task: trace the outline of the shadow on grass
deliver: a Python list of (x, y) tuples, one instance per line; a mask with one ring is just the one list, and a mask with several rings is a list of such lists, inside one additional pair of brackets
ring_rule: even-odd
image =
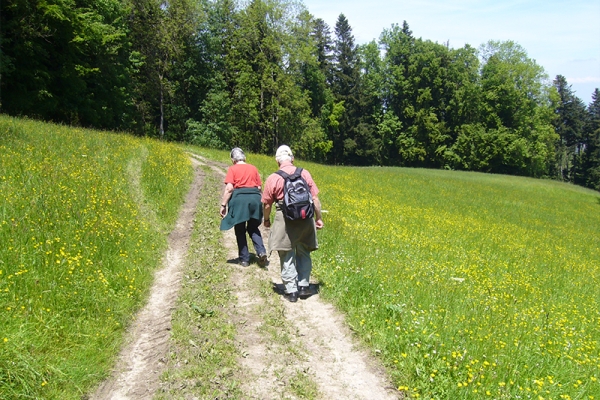
[[(266, 264), (262, 265), (260, 264), (259, 257), (256, 255), (251, 253), (250, 255), (250, 259), (249, 264), (256, 264), (261, 268), (267, 268), (270, 264), (270, 263), (267, 259)], [(238, 257), (236, 258), (229, 259), (225, 262), (228, 264), (233, 264), (241, 266), (241, 259)]]

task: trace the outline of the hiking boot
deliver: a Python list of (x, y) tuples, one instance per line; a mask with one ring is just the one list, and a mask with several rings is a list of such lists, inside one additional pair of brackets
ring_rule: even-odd
[(240, 264), (242, 267), (247, 267), (249, 266), (249, 262), (247, 261), (241, 261)]
[(310, 292), (309, 286), (299, 286), (298, 289), (298, 296), (302, 299), (304, 299), (310, 297), (311, 293)]
[(294, 303), (298, 301), (298, 293), (296, 290), (295, 292), (289, 293), (284, 293), (284, 298), (290, 302)]
[(258, 256), (258, 262), (259, 266), (264, 267), (266, 266), (267, 262), (267, 258), (268, 258), (266, 253)]

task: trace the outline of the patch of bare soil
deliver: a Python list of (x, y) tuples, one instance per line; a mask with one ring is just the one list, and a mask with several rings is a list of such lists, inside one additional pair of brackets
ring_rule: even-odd
[(159, 380), (167, 353), (171, 326), (171, 313), (174, 308), (180, 286), (183, 262), (187, 253), (192, 232), (194, 216), (203, 182), (203, 176), (198, 161), (192, 159), (195, 170), (194, 180), (188, 193), (174, 229), (168, 237), (168, 248), (163, 260), (163, 267), (156, 272), (148, 301), (138, 314), (128, 334), (127, 344), (121, 352), (111, 377), (103, 383), (90, 398), (95, 400), (114, 399), (147, 399), (152, 397), (159, 385)]

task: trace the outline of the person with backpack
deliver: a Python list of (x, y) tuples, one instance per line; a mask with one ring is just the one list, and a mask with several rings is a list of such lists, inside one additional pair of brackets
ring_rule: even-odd
[[(318, 196), (319, 190), (307, 169), (297, 168), (293, 165), (294, 157), (289, 146), (283, 145), (276, 150), (276, 159), (280, 169), (267, 178), (262, 195), (264, 226), (271, 229), (269, 237), (269, 253), (274, 250), (278, 251), (280, 259), (282, 281), (285, 287), (284, 297), (291, 302), (297, 302), (298, 298), (306, 298), (310, 296), (309, 286), (312, 263), (310, 253), (318, 248), (316, 229), (322, 229), (324, 225), (321, 214), (321, 206)], [(274, 221), (271, 227), (270, 216), (274, 203), (276, 208)]]
[(261, 233), (259, 229), (263, 216), (263, 208), (261, 202), (261, 188), (262, 184), (260, 176), (256, 167), (245, 162), (246, 157), (243, 151), (237, 147), (231, 150), (230, 156), (233, 164), (228, 170), (224, 181), (225, 187), (220, 208), (220, 214), (222, 218), (220, 228), (222, 230), (228, 230), (234, 227), (238, 248), (239, 262), (244, 267), (248, 267), (250, 260), (250, 254), (248, 248), (246, 233), (251, 237), (258, 259), (259, 265), (265, 267), (267, 256)]

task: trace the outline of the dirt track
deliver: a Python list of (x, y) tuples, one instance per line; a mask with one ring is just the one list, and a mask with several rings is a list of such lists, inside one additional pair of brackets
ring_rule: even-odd
[[(237, 299), (235, 318), (239, 321), (235, 346), (241, 349), (240, 365), (246, 377), (243, 387), (246, 399), (273, 399), (286, 398), (287, 387), (299, 372), (309, 377), (317, 386), (317, 398), (330, 399), (398, 399), (397, 392), (387, 381), (382, 369), (377, 362), (356, 346), (343, 318), (332, 306), (321, 301), (318, 294), (318, 283), (310, 282), (315, 295), (293, 304), (284, 300), (280, 294), (279, 259), (273, 252), (268, 268), (259, 268), (254, 264), (246, 268), (234, 265), (231, 280)], [(182, 264), (186, 257), (193, 228), (194, 214), (201, 192), (203, 174), (198, 166), (203, 163), (209, 165), (214, 173), (224, 176), (227, 168), (194, 155), (195, 178), (187, 197), (174, 230), (169, 237), (169, 246), (164, 258), (163, 266), (156, 274), (148, 302), (136, 317), (111, 378), (102, 384), (90, 399), (151, 399), (160, 385), (160, 377), (169, 345), (171, 313), (175, 305), (181, 282)], [(286, 345), (273, 343), (262, 328), (264, 321), (260, 311), (274, 302), (283, 302), (284, 329), (289, 333), (290, 343)], [(237, 251), (233, 229), (223, 233), (223, 244), (228, 251), (228, 258), (236, 259)], [(270, 282), (272, 291), (265, 296), (258, 293), (259, 282)], [(263, 237), (267, 241), (269, 231), (262, 229)]]

